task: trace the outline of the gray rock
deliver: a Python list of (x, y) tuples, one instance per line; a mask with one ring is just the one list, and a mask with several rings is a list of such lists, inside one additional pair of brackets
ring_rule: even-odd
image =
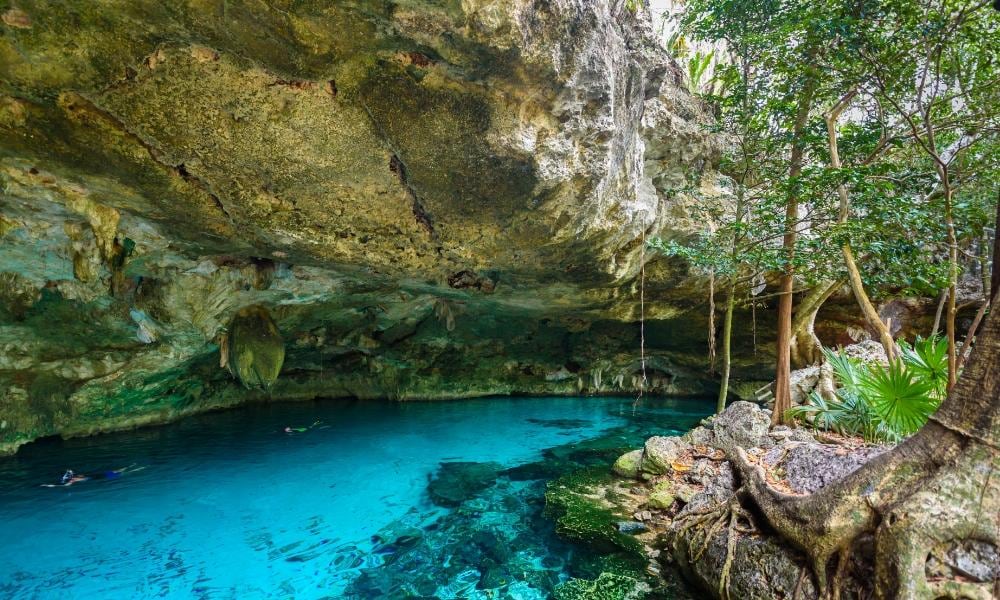
[(710, 427), (704, 426), (700, 426), (693, 429), (683, 436), (681, 439), (693, 445), (713, 445), (714, 441), (714, 435)]
[(703, 483), (703, 489), (691, 497), (689, 502), (682, 512), (687, 511), (695, 511), (726, 502), (730, 499), (735, 491), (735, 476), (731, 465), (728, 461), (719, 464), (715, 475)]
[(817, 364), (800, 369), (793, 370), (790, 374), (790, 392), (792, 405), (799, 405), (805, 403), (809, 395), (816, 387), (820, 379), (821, 368)]
[[(728, 588), (730, 598), (744, 600), (772, 600), (776, 598), (792, 598), (801, 570), (804, 566), (804, 558), (793, 550), (781, 545), (770, 537), (737, 533), (737, 537)], [(691, 561), (693, 550), (686, 536), (675, 540), (673, 555), (677, 565), (688, 577), (698, 583), (703, 589), (717, 590), (726, 555), (729, 533), (723, 527), (696, 561)], [(819, 597), (810, 577), (805, 577), (796, 597), (802, 600), (812, 600)]]
[(633, 534), (641, 533), (648, 531), (648, 527), (643, 523), (636, 521), (622, 521), (617, 523), (617, 527), (620, 533)]
[(996, 546), (977, 540), (971, 540), (962, 544), (953, 546), (946, 554), (946, 564), (960, 575), (973, 578), (981, 582), (989, 582), (1000, 578), (1000, 555)]
[(815, 442), (815, 438), (810, 431), (802, 427), (793, 429), (789, 438), (792, 441), (808, 443)]
[(842, 446), (797, 442), (790, 442), (771, 449), (765, 456), (765, 461), (772, 466), (782, 465), (789, 485), (797, 493), (812, 493), (848, 475), (870, 460), (886, 451), (885, 447), (865, 447), (845, 453)]
[(869, 339), (845, 347), (840, 351), (845, 355), (850, 357), (859, 359), (865, 362), (887, 365), (888, 361), (884, 347), (877, 341)]
[(729, 455), (738, 447), (746, 449), (755, 447), (767, 449), (774, 445), (773, 440), (769, 437), (770, 423), (769, 411), (764, 410), (755, 404), (743, 401), (737, 401), (732, 404), (723, 412), (716, 416), (713, 427), (714, 440), (713, 444), (724, 451)]
[(653, 436), (646, 441), (642, 453), (640, 469), (643, 473), (657, 475), (671, 472), (671, 465), (690, 445), (681, 438), (677, 437)]

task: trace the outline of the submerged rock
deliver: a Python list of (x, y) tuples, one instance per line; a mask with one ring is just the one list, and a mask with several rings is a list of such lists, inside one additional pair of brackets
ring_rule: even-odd
[(638, 557), (643, 556), (642, 545), (636, 539), (619, 531), (617, 525), (624, 515), (617, 512), (615, 504), (607, 499), (605, 485), (611, 480), (606, 471), (591, 469), (566, 475), (548, 484), (545, 496), (545, 514), (555, 521), (557, 534), (566, 538), (583, 543), (599, 552), (625, 551)]
[(554, 596), (555, 600), (642, 600), (651, 589), (648, 583), (636, 578), (609, 572), (605, 572), (593, 580), (573, 579), (558, 586), (555, 591)]
[(440, 465), (438, 470), (428, 484), (428, 491), (432, 500), (442, 506), (457, 506), (493, 484), (496, 480), (501, 469), (501, 464), (490, 462), (485, 463), (477, 462), (445, 462)]

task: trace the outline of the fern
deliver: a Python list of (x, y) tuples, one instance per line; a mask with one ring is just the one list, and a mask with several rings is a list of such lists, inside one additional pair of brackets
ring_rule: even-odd
[(688, 59), (688, 78), (689, 90), (692, 94), (699, 93), (703, 87), (703, 79), (711, 64), (715, 51), (711, 51), (706, 54), (700, 52), (696, 52)]

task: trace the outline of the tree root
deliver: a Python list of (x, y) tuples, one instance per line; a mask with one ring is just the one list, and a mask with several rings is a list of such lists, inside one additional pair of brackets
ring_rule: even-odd
[[(874, 534), (875, 596), (880, 600), (921, 600), (938, 597), (979, 599), (993, 597), (997, 583), (972, 583), (958, 573), (942, 581), (927, 581), (927, 559), (934, 548), (975, 540), (1000, 546), (1000, 475), (1000, 428), (1000, 311), (992, 311), (967, 368), (936, 413), (917, 434), (843, 478), (808, 496), (796, 496), (782, 493), (768, 486), (763, 468), (752, 462), (740, 447), (726, 453), (743, 485), (724, 508), (717, 508), (715, 519), (729, 518), (730, 534), (725, 567), (720, 582), (720, 596), (725, 598), (739, 518), (736, 507), (743, 499), (778, 535), (807, 555), (818, 589), (824, 598), (837, 598), (846, 572), (851, 552), (862, 535)], [(839, 556), (832, 580), (827, 571), (831, 558)], [(706, 515), (702, 523), (712, 523), (708, 532), (722, 527)]]
[[(713, 540), (723, 527), (727, 527), (727, 549), (718, 587), (718, 595), (725, 600), (729, 600), (729, 588), (730, 574), (735, 553), (737, 537), (738, 533), (753, 533), (757, 530), (751, 514), (742, 505), (739, 498), (740, 492), (738, 489), (728, 501), (686, 514), (674, 522), (679, 525), (676, 529), (676, 534), (681, 535), (688, 531), (692, 531), (691, 540), (690, 562), (696, 562), (704, 555)], [(741, 519), (747, 522), (746, 527), (740, 524)]]
[[(731, 458), (743, 482), (740, 495), (749, 500), (778, 534), (806, 554), (822, 598), (838, 600), (846, 578), (851, 551), (860, 536), (875, 534), (876, 597), (909, 600), (943, 597), (979, 599), (992, 596), (988, 586), (957, 581), (928, 582), (925, 574), (927, 558), (934, 546), (974, 539), (997, 545), (1000, 526), (1000, 477), (993, 477), (994, 470), (1000, 474), (1000, 454), (987, 445), (975, 443), (923, 445), (912, 438), (893, 452), (880, 456), (855, 473), (810, 496), (794, 496), (779, 492), (767, 484), (763, 468), (753, 463), (739, 447)], [(832, 557), (838, 556), (833, 574), (828, 572)], [(726, 585), (727, 570), (719, 586)], [(948, 436), (944, 428), (935, 435)], [(735, 512), (727, 506), (725, 510), (730, 516)], [(929, 458), (931, 449), (937, 454)]]
[(928, 583), (928, 590), (931, 594), (930, 597), (937, 599), (942, 598), (946, 598), (958, 600), (995, 600), (996, 597), (993, 583), (983, 583), (961, 582), (951, 580)]

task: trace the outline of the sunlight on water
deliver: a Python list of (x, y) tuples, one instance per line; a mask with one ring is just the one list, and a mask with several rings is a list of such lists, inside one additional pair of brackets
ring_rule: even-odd
[[(256, 598), (386, 597), (421, 594), (442, 597), (481, 597), (489, 587), (474, 558), (460, 556), (472, 529), (501, 537), (514, 546), (509, 560), (525, 562), (518, 568), (545, 576), (504, 584), (504, 598), (547, 597), (552, 585), (568, 578), (565, 565), (577, 550), (557, 539), (539, 514), (545, 480), (505, 476), (503, 469), (551, 458), (558, 448), (612, 434), (613, 447), (635, 447), (651, 433), (682, 433), (707, 413), (704, 401), (646, 400), (634, 414), (630, 398), (495, 398), (435, 403), (325, 402), (261, 406), (191, 418), (175, 425), (71, 441), (47, 440), (24, 447), (17, 456), (0, 460), (0, 518), (5, 536), (0, 547), (0, 598), (129, 598), (133, 597)], [(427, 484), (443, 463), (499, 463), (471, 468), (487, 471), (489, 484), (453, 507), (432, 503)], [(69, 487), (45, 488), (41, 484), (57, 482), (66, 468), (91, 474), (127, 466), (137, 469), (118, 478), (89, 480)]]

